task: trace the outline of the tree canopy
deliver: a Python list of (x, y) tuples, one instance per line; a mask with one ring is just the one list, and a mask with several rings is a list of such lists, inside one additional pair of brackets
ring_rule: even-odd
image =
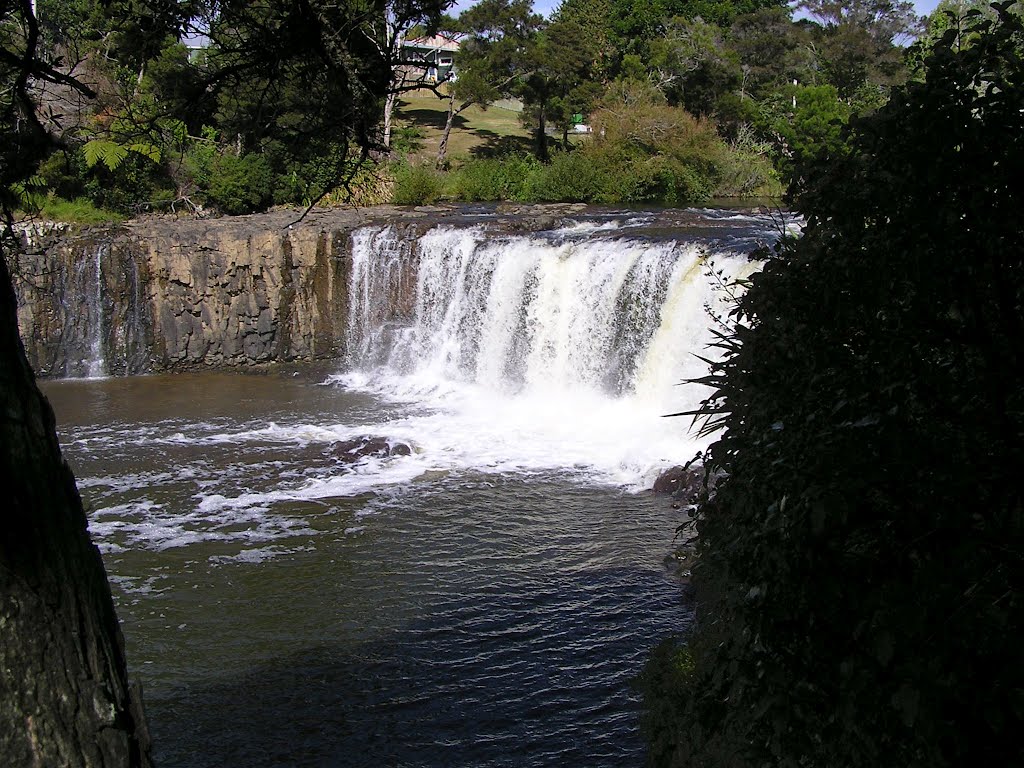
[[(65, 84), (48, 87), (40, 115), (57, 105), (59, 116), (47, 129), (60, 145), (43, 163), (23, 204), (30, 208), (37, 197), (86, 198), (91, 204), (124, 213), (203, 206), (228, 214), (253, 212), (277, 204), (314, 202), (346, 180), (390, 175), (407, 146), (391, 147), (391, 118), (401, 93), (424, 84), (416, 59), (401, 47), (405, 31), (433, 35), (450, 0), (291, 0), (157, 2), (153, 0), (39, 0), (40, 58), (86, 82), (97, 98), (71, 97)], [(648, 80), (673, 108), (712, 122), (723, 142), (737, 151), (725, 178), (765, 178), (761, 169), (773, 164), (772, 177), (789, 178), (808, 149), (839, 132), (829, 124), (877, 108), (917, 63), (902, 44), (919, 31), (906, 0), (807, 0), (812, 19), (793, 20), (789, 4), (775, 0), (565, 0), (548, 21), (534, 12), (531, 0), (483, 0), (443, 24), (462, 44), (455, 56), (457, 76), (432, 87), (448, 102), (448, 122), (434, 161), (438, 167), (449, 168), (447, 137), (465, 109), (507, 98), (523, 102), (522, 121), (534, 136), (534, 154), (546, 164), (587, 140), (572, 135), (623, 82)], [(203, 49), (185, 49), (183, 33), (202, 32)], [(718, 192), (758, 188), (758, 183), (729, 183)], [(511, 151), (514, 141), (494, 142), (489, 151)], [(762, 189), (778, 188), (772, 179)]]

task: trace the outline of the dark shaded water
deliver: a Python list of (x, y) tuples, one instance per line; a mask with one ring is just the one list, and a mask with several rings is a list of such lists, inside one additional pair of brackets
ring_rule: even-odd
[[(445, 413), (331, 385), (316, 371), (259, 376), (226, 374), (52, 382), (45, 385), (112, 579), (133, 673), (143, 680), (158, 766), (637, 766), (643, 759), (632, 681), (652, 644), (687, 627), (691, 613), (661, 563), (679, 515), (666, 501), (604, 485), (576, 460), (567, 466), (519, 460), (513, 470), (480, 448), (480, 461), (467, 460), (468, 431), (450, 451), (430, 441)], [(344, 465), (332, 452), (334, 442), (371, 431), (400, 434), (414, 444), (414, 456)], [(430, 455), (445, 452), (458, 458), (439, 462)]]

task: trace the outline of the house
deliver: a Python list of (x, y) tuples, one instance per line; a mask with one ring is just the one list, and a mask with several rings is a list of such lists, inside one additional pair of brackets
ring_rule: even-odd
[(205, 34), (198, 32), (188, 32), (181, 39), (181, 43), (185, 46), (189, 62), (195, 64), (201, 63), (205, 58), (210, 46), (210, 40)]
[(418, 70), (417, 74), (429, 82), (440, 82), (445, 80), (454, 79), (454, 57), (460, 46), (459, 39), (439, 34), (434, 36), (409, 38), (401, 41), (402, 60), (409, 62), (406, 66)]

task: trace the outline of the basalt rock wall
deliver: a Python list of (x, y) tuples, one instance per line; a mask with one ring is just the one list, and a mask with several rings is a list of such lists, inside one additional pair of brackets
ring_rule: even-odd
[[(495, 206), (408, 208), (385, 206), (355, 210), (276, 211), (252, 216), (199, 219), (151, 217), (104, 228), (83, 228), (51, 223), (23, 224), (22, 247), (11, 274), (18, 297), (18, 322), (27, 356), (37, 374), (46, 377), (88, 377), (213, 368), (251, 367), (293, 361), (336, 360), (344, 356), (349, 332), (353, 261), (354, 231), (367, 225), (393, 227), (380, 238), (388, 247), (374, 247), (387, 262), (385, 282), (376, 286), (368, 323), (406, 325), (415, 312), (420, 236), (437, 225), (485, 227), (493, 237), (540, 237), (546, 231), (585, 220), (604, 227), (615, 215), (581, 205), (504, 205)], [(732, 216), (710, 216), (697, 210), (651, 213), (644, 238), (676, 237), (680, 233), (709, 242), (751, 236)]]
[[(18, 319), (28, 358), (39, 375), (51, 377), (113, 375), (338, 358), (344, 353), (352, 230), (366, 224), (389, 221), (410, 232), (403, 239), (413, 242), (426, 217), (415, 212), (374, 209), (363, 211), (322, 211), (298, 221), (296, 212), (284, 211), (255, 216), (205, 220), (147, 219), (107, 228), (78, 230), (60, 225), (36, 225), (23, 227), (23, 245), (14, 280), (19, 300)], [(412, 274), (416, 263), (411, 256), (403, 261)], [(411, 297), (396, 297), (399, 304), (411, 305)], [(416, 286), (413, 274), (401, 284)]]

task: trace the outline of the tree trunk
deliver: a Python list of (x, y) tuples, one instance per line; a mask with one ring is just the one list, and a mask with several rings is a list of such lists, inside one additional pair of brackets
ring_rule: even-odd
[(455, 97), (450, 95), (446, 122), (441, 138), (438, 149), (436, 164), (436, 169), (442, 169), (446, 163), (447, 145), (453, 127), (454, 119), (457, 113), (455, 106)]
[(397, 96), (394, 90), (389, 90), (385, 102), (383, 121), (383, 132), (382, 143), (385, 150), (390, 154), (393, 114), (397, 100)]
[(0, 488), (5, 500), (0, 506), (0, 724), (0, 764), (10, 767), (149, 767), (149, 743), (139, 690), (129, 687), (122, 638), (100, 553), (89, 539), (84, 511), (71, 471), (61, 457), (52, 409), (38, 388), (24, 353), (17, 327), (15, 297), (7, 267), (10, 241), (0, 243)]
[(541, 105), (539, 112), (537, 138), (537, 156), (540, 161), (545, 162), (548, 160), (548, 153), (546, 131), (546, 123), (543, 105)]

